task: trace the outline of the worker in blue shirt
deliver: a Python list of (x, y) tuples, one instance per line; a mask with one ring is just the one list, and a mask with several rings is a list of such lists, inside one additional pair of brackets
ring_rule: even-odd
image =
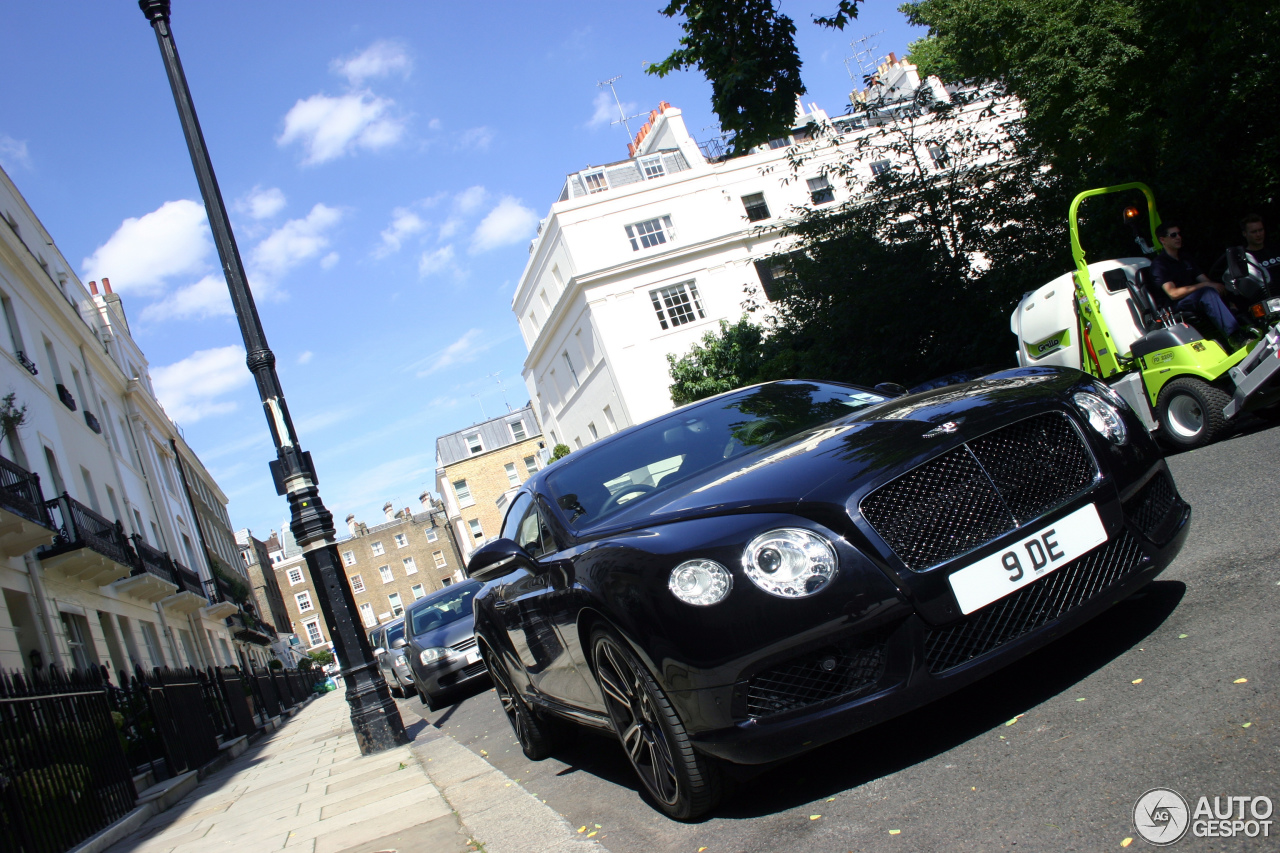
[(1250, 340), (1222, 298), (1225, 289), (1222, 283), (1210, 280), (1191, 260), (1182, 257), (1182, 228), (1175, 222), (1165, 222), (1156, 228), (1156, 235), (1164, 250), (1152, 261), (1152, 275), (1155, 283), (1173, 304), (1175, 310), (1193, 312), (1209, 320), (1226, 339), (1230, 350), (1234, 351)]

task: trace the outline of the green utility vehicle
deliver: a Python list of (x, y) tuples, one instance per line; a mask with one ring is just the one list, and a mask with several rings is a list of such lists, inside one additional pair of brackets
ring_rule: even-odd
[[(1210, 442), (1245, 411), (1272, 417), (1280, 406), (1280, 282), (1272, 283), (1268, 272), (1241, 249), (1228, 249), (1222, 282), (1238, 304), (1247, 304), (1249, 319), (1261, 337), (1232, 352), (1209, 323), (1176, 311), (1151, 279), (1151, 259), (1160, 249), (1154, 233), (1160, 221), (1152, 192), (1144, 183), (1130, 183), (1082, 192), (1071, 202), (1069, 224), (1074, 270), (1025, 295), (1013, 313), (1010, 326), (1019, 341), (1018, 360), (1021, 366), (1054, 365), (1076, 367), (1105, 381), (1142, 419), (1149, 429), (1177, 448), (1194, 448)], [(1088, 262), (1081, 244), (1079, 210), (1082, 201), (1095, 196), (1140, 191), (1146, 200), (1146, 229), (1139, 206), (1133, 204), (1122, 211), (1143, 256)]]

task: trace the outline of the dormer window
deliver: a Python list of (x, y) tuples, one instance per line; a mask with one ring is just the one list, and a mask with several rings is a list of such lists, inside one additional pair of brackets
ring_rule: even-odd
[(600, 171), (582, 175), (589, 194), (591, 194), (605, 191), (609, 188), (606, 176), (603, 170)]
[(665, 243), (669, 240), (674, 239), (674, 232), (670, 215), (657, 218), (625, 226), (626, 233), (633, 251), (637, 251), (643, 248), (650, 248)]
[(645, 179), (652, 179), (664, 176), (666, 173), (660, 156), (653, 156), (639, 160)]

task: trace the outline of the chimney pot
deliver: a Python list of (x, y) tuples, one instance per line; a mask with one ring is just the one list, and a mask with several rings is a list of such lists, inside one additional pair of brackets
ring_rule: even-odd
[(96, 281), (89, 281), (89, 287), (91, 294), (96, 295), (99, 293)]
[(113, 291), (108, 277), (103, 276), (102, 281), (102, 285), (104, 289), (105, 293), (109, 294), (114, 292)]

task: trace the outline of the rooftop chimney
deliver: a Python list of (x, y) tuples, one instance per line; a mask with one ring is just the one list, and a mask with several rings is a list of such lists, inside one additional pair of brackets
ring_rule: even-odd
[(346, 522), (350, 533), (353, 537), (358, 535), (357, 530), (357, 526), (354, 514), (349, 514), (346, 518)]
[(89, 288), (92, 295), (98, 295), (99, 291), (98, 290), (96, 281), (89, 281)]
[(105, 293), (109, 294), (113, 293), (113, 291), (108, 278), (104, 276), (102, 280), (102, 283)]
[(384, 504), (383, 508), (384, 516), (387, 521), (393, 521), (394, 519), (393, 504), (389, 501)]

